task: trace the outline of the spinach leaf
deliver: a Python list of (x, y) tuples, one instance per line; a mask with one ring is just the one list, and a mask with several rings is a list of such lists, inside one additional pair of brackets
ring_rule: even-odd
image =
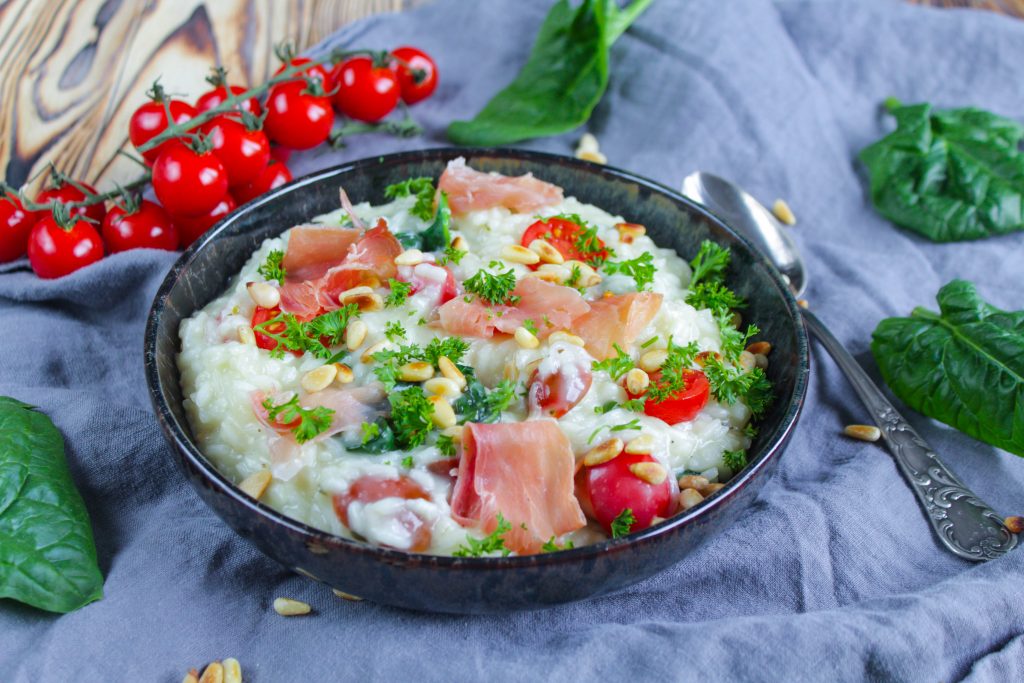
[(11, 598), (44, 610), (63, 613), (69, 612), (101, 598), (103, 579), (98, 568), (91, 527), (85, 506), (72, 480), (65, 460), (63, 439), (49, 418), (23, 403), (12, 398), (0, 396), (0, 597)]
[(451, 220), (451, 212), (447, 198), (446, 193), (442, 192), (439, 197), (437, 210), (432, 224), (420, 233), (421, 249), (425, 252), (443, 251), (451, 242), (449, 227)]
[(894, 223), (937, 242), (967, 240), (1024, 230), (1024, 156), (1020, 149), (1024, 126), (1014, 121), (974, 108), (934, 111), (929, 104), (903, 105), (891, 100), (887, 105), (898, 126), (892, 133), (861, 151), (860, 157), (869, 171), (871, 199), (876, 209)]
[(887, 384), (905, 403), (928, 416), (946, 423), (980, 440), (1024, 457), (1024, 311), (1006, 312), (989, 305), (979, 297), (973, 284), (962, 280), (954, 280), (938, 290), (939, 313), (916, 307), (909, 318), (889, 318), (882, 321), (873, 333), (872, 351)]
[(500, 92), (470, 121), (455, 121), (448, 127), (448, 136), (454, 142), (465, 145), (494, 146), (566, 132), (585, 123), (605, 91), (608, 81), (608, 52), (611, 45), (653, 0), (636, 0), (620, 11), (614, 0), (585, 0), (574, 11), (567, 0), (559, 0), (549, 12), (539, 32), (527, 61), (513, 82)]

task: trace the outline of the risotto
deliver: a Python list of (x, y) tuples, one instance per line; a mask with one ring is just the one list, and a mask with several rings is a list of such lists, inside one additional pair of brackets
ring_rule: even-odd
[(628, 223), (614, 208), (586, 205), (533, 176), (509, 177), (477, 172), (458, 159), (437, 179), (415, 178), (386, 188), (390, 204), (352, 206), (342, 190), (342, 208), (263, 242), (221, 296), (181, 324), (179, 365), (185, 405), (197, 444), (218, 469), (249, 494), (291, 518), (344, 537), (413, 552), (472, 556), (547, 552), (631, 533), (698, 504), (744, 467), (754, 429), (750, 424), (771, 399), (764, 369), (770, 344), (755, 339), (757, 328), (737, 329), (743, 301), (724, 285), (729, 251), (706, 241), (689, 262), (652, 242), (641, 225)]

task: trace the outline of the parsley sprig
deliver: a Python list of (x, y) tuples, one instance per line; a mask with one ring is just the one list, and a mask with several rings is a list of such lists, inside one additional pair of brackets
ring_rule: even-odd
[(432, 179), (428, 177), (414, 177), (401, 182), (390, 185), (385, 188), (385, 197), (389, 199), (396, 199), (402, 197), (413, 196), (417, 199), (410, 211), (411, 214), (425, 221), (430, 220), (434, 214), (434, 198), (436, 190)]
[(476, 539), (467, 535), (466, 544), (459, 546), (452, 554), (457, 557), (480, 557), (486, 554), (500, 551), (503, 556), (508, 556), (511, 550), (506, 547), (504, 538), (501, 537), (512, 529), (511, 525), (499, 511), (497, 518), (497, 526), (494, 531), (483, 539)]
[(285, 425), (297, 422), (291, 429), (297, 442), (301, 444), (309, 441), (330, 428), (334, 410), (321, 406), (306, 408), (300, 405), (298, 394), (294, 394), (288, 401), (275, 405), (271, 398), (267, 398), (262, 401), (262, 406), (267, 412), (269, 420), (273, 423)]
[(742, 450), (725, 451), (723, 454), (723, 463), (734, 473), (736, 473), (743, 469), (747, 464), (747, 456), (746, 451), (741, 449)]
[(634, 361), (617, 343), (612, 343), (617, 356), (600, 361), (594, 361), (592, 364), (592, 371), (606, 371), (613, 380), (617, 380), (634, 367)]
[(709, 240), (704, 240), (699, 249), (698, 253), (690, 263), (693, 272), (690, 282), (690, 289), (694, 288), (699, 283), (705, 281), (719, 281), (723, 279), (731, 259), (731, 254), (728, 248), (720, 246)]
[(751, 411), (754, 417), (761, 417), (772, 401), (772, 385), (761, 368), (755, 368), (747, 372), (740, 368), (727, 366), (722, 359), (710, 354), (704, 360), (703, 372), (709, 381), (711, 392), (719, 402), (731, 405), (741, 398)]
[(646, 252), (634, 259), (621, 261), (609, 261), (604, 264), (603, 270), (610, 275), (617, 274), (625, 275), (633, 278), (637, 291), (645, 291), (653, 282), (656, 268), (653, 264), (653, 254)]
[(385, 307), (398, 307), (404, 305), (411, 292), (412, 287), (411, 283), (403, 282), (389, 277), (388, 284), (390, 290), (388, 295), (385, 300)]
[(280, 284), (284, 284), (286, 274), (286, 270), (282, 264), (285, 255), (283, 251), (279, 250), (272, 250), (267, 256), (265, 260), (258, 268), (257, 272), (268, 281), (277, 280)]
[(436, 367), (441, 356), (447, 356), (453, 363), (458, 363), (469, 348), (469, 343), (460, 337), (453, 336), (442, 339), (434, 338), (424, 347), (414, 344), (402, 344), (396, 349), (385, 349), (372, 354), (375, 362), (374, 373), (388, 391), (394, 388), (398, 381), (399, 368), (406, 363), (413, 361), (427, 361)]
[(668, 341), (667, 356), (660, 370), (660, 375), (649, 387), (646, 398), (655, 402), (661, 402), (686, 389), (689, 380), (691, 376), (690, 371), (699, 352), (696, 342), (691, 342), (684, 346), (676, 345), (670, 337)]
[(300, 321), (292, 314), (283, 312), (268, 320), (254, 326), (254, 330), (277, 342), (277, 346), (269, 352), (273, 358), (283, 358), (285, 351), (308, 352), (319, 358), (326, 360), (332, 358), (331, 346), (337, 346), (342, 342), (345, 330), (351, 320), (359, 315), (359, 308), (357, 304), (349, 304), (341, 308), (318, 316), (307, 322)]
[(637, 521), (631, 508), (626, 508), (611, 522), (610, 527), (612, 538), (618, 538), (629, 534), (632, 526)]
[(515, 303), (512, 293), (516, 285), (515, 272), (511, 269), (503, 273), (492, 273), (482, 269), (464, 282), (463, 286), (466, 291), (479, 297), (492, 305), (500, 305), (508, 303)]
[(402, 450), (409, 450), (425, 443), (433, 427), (431, 417), (434, 411), (433, 406), (428, 399), (419, 385), (414, 385), (404, 390), (391, 392), (388, 397), (391, 408), (390, 422), (394, 433), (396, 446)]

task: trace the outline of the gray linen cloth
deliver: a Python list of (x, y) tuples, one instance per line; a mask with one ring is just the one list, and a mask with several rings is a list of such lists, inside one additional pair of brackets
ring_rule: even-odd
[[(868, 419), (842, 375), (817, 346), (805, 412), (778, 469), (747, 516), (663, 574), (611, 596), (543, 611), (487, 617), (438, 616), (338, 600), (327, 588), (286, 571), (235, 535), (197, 497), (176, 469), (151, 412), (142, 374), (142, 330), (152, 295), (175, 255), (147, 251), (120, 255), (57, 282), (39, 281), (19, 262), (0, 273), (0, 392), (42, 407), (67, 437), (70, 465), (91, 512), (105, 582), (105, 599), (67, 616), (50, 615), (7, 601), (0, 603), (0, 681), (178, 681), (187, 668), (234, 655), (251, 681), (346, 680), (657, 680), (1024, 681), (1024, 550), (980, 566), (958, 559), (939, 547), (913, 496), (882, 447), (838, 437), (842, 425)], [(964, 244), (934, 245), (891, 226), (871, 211), (854, 153), (887, 130), (877, 107), (886, 96), (947, 106), (978, 105), (1019, 119), (1024, 111), (1024, 23), (986, 13), (922, 9), (896, 2), (657, 1), (613, 47), (611, 87), (588, 125), (612, 163), (675, 187), (693, 169), (709, 170), (736, 180), (767, 202), (785, 196), (800, 220), (792, 232), (810, 263), (812, 305), (875, 378), (869, 335), (880, 319), (931, 304), (938, 288), (953, 277), (970, 278), (993, 304), (1020, 309), (1024, 234)], [(438, 57), (442, 81), (436, 96), (413, 110), (428, 131), (422, 140), (357, 139), (343, 152), (305, 155), (294, 164), (298, 172), (388, 151), (445, 144), (443, 128), (451, 119), (470, 117), (522, 64), (549, 3), (541, 1), (463, 2), (450, 0), (404, 14), (378, 16), (343, 29), (330, 44), (385, 48), (411, 42)], [(908, 411), (912, 423), (970, 486), (1004, 514), (1024, 512), (1024, 461)], [(310, 602), (314, 616), (286, 619), (273, 613), (271, 601), (283, 595)], [(579, 132), (525, 146), (569, 154)]]

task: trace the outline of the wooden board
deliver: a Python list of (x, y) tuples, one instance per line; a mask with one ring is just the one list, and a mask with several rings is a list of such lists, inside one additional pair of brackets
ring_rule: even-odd
[[(312, 45), (346, 23), (377, 12), (402, 10), (425, 0), (121, 0), (9, 0), (0, 6), (0, 64), (0, 165), (8, 182), (17, 187), (52, 163), (73, 176), (106, 189), (137, 176), (138, 168), (116, 152), (126, 146), (128, 119), (135, 108), (145, 100), (145, 91), (157, 77), (171, 93), (180, 93), (192, 100), (207, 87), (203, 80), (213, 63), (226, 67), (233, 83), (245, 86), (265, 80), (278, 65), (272, 46), (284, 40), (292, 40), (299, 49)], [(910, 0), (923, 4), (947, 6), (977, 6), (1024, 16), (1024, 0)], [(36, 189), (44, 178), (38, 178), (30, 187)]]

